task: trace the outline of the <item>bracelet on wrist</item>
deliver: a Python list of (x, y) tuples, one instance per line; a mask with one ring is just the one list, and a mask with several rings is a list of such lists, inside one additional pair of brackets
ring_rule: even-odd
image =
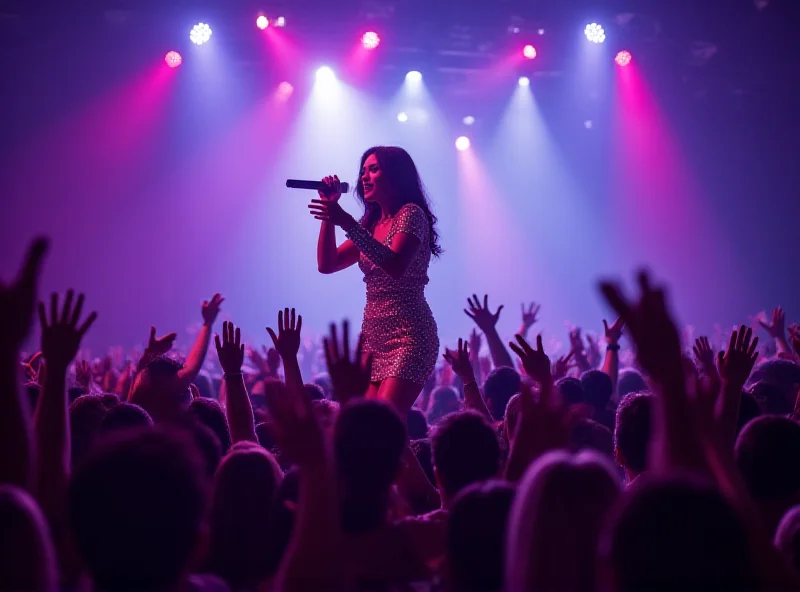
[(618, 351), (621, 349), (620, 348), (619, 344), (613, 343), (615, 344), (608, 344), (607, 347), (607, 351)]
[(236, 378), (241, 377), (244, 375), (243, 374), (241, 371), (234, 373), (225, 373), (223, 376), (223, 380), (227, 380), (231, 378)]

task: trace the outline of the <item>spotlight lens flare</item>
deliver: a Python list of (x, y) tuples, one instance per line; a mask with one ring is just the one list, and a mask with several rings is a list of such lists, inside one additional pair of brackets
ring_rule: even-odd
[(464, 136), (461, 136), (456, 139), (455, 144), (457, 150), (462, 151), (467, 150), (470, 146), (470, 141), (468, 137)]
[(411, 71), (407, 73), (406, 78), (405, 78), (407, 82), (417, 83), (421, 81), (422, 79), (422, 74), (418, 71)]
[(623, 67), (629, 65), (632, 59), (631, 53), (625, 50), (623, 50), (618, 52), (615, 58), (615, 61), (618, 66)]
[(324, 66), (319, 68), (316, 72), (315, 78), (317, 83), (324, 84), (328, 84), (332, 83), (336, 81), (336, 77), (332, 69), (326, 66)]
[(528, 59), (534, 59), (537, 55), (536, 49), (535, 49), (533, 45), (527, 44), (523, 49), (523, 56)]
[(364, 34), (361, 41), (364, 48), (368, 50), (372, 50), (378, 47), (380, 43), (380, 38), (377, 33), (371, 31)]
[(586, 26), (584, 31), (585, 35), (590, 42), (597, 43), (601, 43), (605, 41), (606, 37), (605, 31), (602, 26), (596, 23), (591, 23)]
[(403, 112), (399, 112), (397, 116), (397, 121), (403, 123), (407, 122), (409, 118), (407, 113)]
[(190, 33), (190, 40), (197, 45), (201, 45), (209, 41), (212, 35), (212, 30), (208, 24), (200, 22), (193, 27)]
[(526, 87), (530, 86), (530, 79), (527, 77), (523, 76), (518, 79), (518, 85), (522, 87)]
[(165, 61), (167, 65), (171, 68), (176, 68), (180, 66), (182, 62), (182, 56), (176, 51), (169, 51), (165, 57)]
[(473, 125), (475, 122), (475, 117), (469, 115), (463, 118), (463, 123), (466, 125)]
[(269, 21), (267, 17), (262, 15), (257, 18), (256, 22), (256, 26), (260, 29), (262, 30), (266, 29), (269, 25)]

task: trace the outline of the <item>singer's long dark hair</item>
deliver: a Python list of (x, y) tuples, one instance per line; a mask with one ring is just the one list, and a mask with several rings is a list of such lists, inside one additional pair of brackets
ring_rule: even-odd
[(374, 146), (365, 151), (361, 158), (358, 177), (358, 182), (355, 189), (355, 195), (365, 208), (365, 212), (360, 222), (363, 227), (372, 233), (381, 215), (381, 208), (379, 204), (365, 201), (361, 174), (366, 160), (370, 155), (374, 154), (378, 160), (382, 173), (391, 189), (400, 199), (403, 205), (410, 203), (417, 204), (425, 213), (429, 223), (430, 250), (433, 257), (438, 257), (443, 251), (439, 243), (439, 235), (436, 227), (437, 217), (432, 213), (429, 200), (413, 159), (403, 148), (391, 146)]

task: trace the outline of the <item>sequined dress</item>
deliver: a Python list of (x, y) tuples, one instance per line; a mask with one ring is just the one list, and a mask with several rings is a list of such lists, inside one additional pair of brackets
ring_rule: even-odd
[[(439, 347), (437, 326), (424, 295), (424, 289), (428, 282), (427, 271), (431, 256), (429, 245), (429, 224), (425, 212), (416, 204), (406, 204), (393, 217), (391, 229), (382, 243), (376, 240), (360, 225), (345, 233), (360, 250), (359, 266), (363, 273), (366, 286), (366, 303), (362, 326), (365, 350), (373, 353), (372, 382), (379, 382), (392, 376), (423, 384), (434, 369), (437, 360)], [(411, 264), (400, 279), (393, 279), (378, 266), (394, 255), (390, 248), (392, 239), (398, 233), (407, 233), (419, 238), (420, 246)]]

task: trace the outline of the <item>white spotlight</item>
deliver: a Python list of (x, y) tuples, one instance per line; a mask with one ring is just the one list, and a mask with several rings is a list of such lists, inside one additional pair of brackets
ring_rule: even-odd
[(475, 122), (475, 117), (469, 115), (463, 118), (463, 123), (468, 126), (474, 124)]
[(279, 16), (276, 21), (276, 23), (275, 23), (277, 27), (284, 27), (286, 23), (285, 21), (285, 17), (281, 16)]
[(591, 23), (586, 26), (584, 31), (585, 35), (590, 42), (597, 43), (601, 43), (605, 41), (606, 37), (605, 31), (602, 26), (596, 23)]
[(463, 151), (467, 150), (470, 146), (470, 139), (465, 136), (461, 136), (456, 139), (455, 145), (458, 151)]
[(316, 72), (315, 79), (318, 84), (331, 84), (336, 81), (336, 77), (332, 69), (326, 66), (324, 66), (319, 68)]
[(407, 113), (403, 112), (399, 112), (397, 116), (397, 120), (402, 123), (403, 123), (407, 122), (409, 118)]
[(527, 77), (523, 76), (518, 79), (518, 82), (519, 86), (526, 87), (530, 86), (530, 79)]
[(201, 22), (195, 25), (190, 32), (190, 40), (197, 45), (203, 44), (210, 40), (212, 35), (212, 31), (209, 25)]
[(414, 83), (419, 83), (422, 79), (422, 74), (418, 71), (411, 71), (407, 73), (406, 77), (406, 81)]

